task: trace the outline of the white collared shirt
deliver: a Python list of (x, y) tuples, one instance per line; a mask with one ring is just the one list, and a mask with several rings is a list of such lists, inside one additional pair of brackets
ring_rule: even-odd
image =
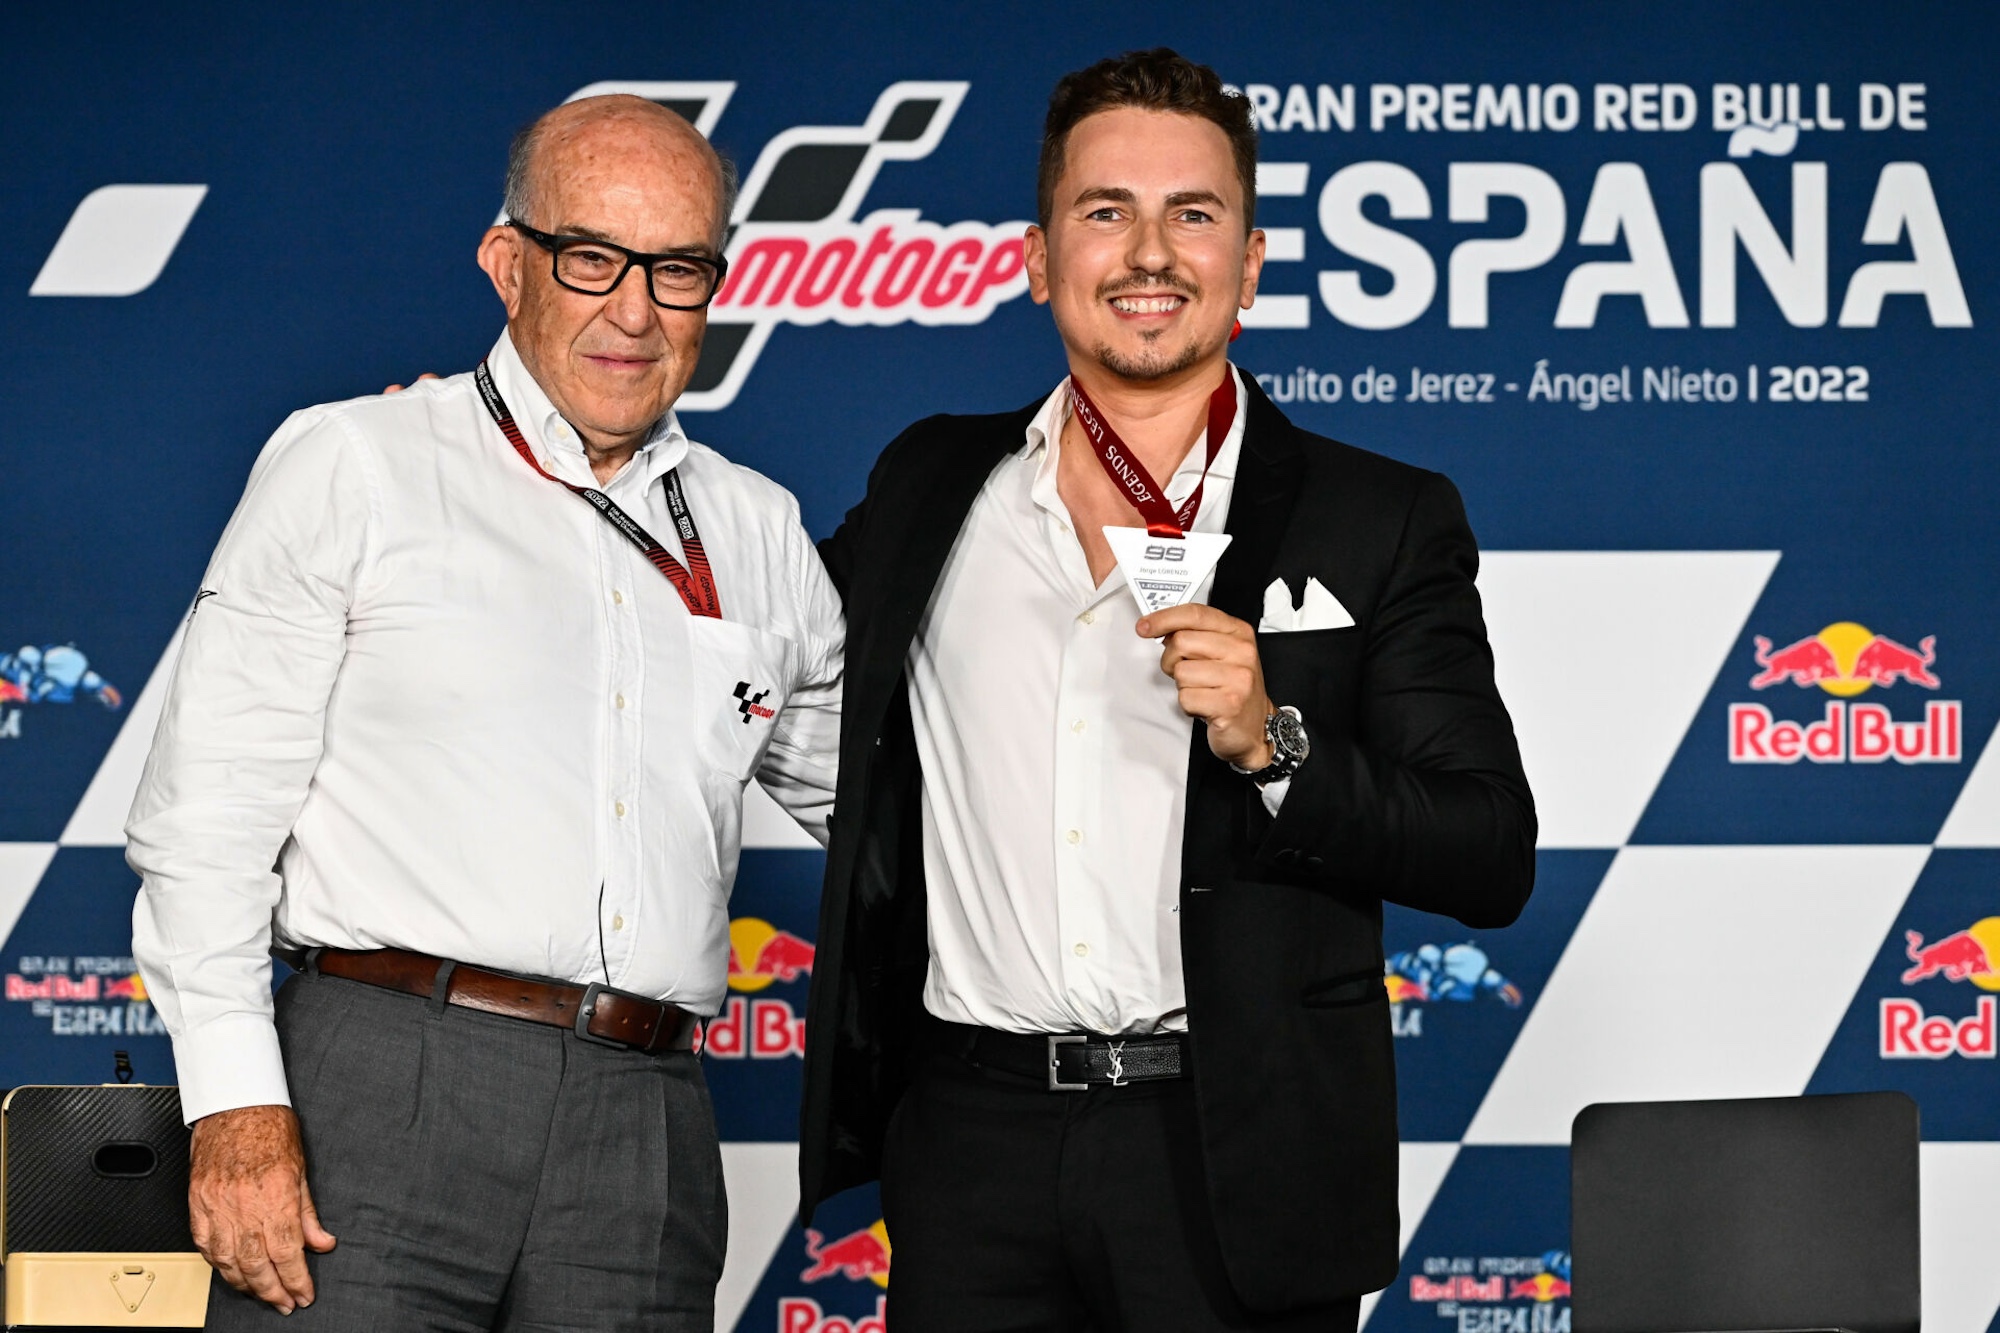
[[(1176, 684), (1160, 670), (1162, 643), (1137, 636), (1138, 607), (1118, 570), (1096, 585), (1057, 486), (1061, 434), (1073, 401), (1065, 379), (1028, 427), (1024, 446), (997, 465), (971, 508), (908, 656), (910, 700), (922, 771), (923, 834), (931, 959), (925, 994), (926, 1009), (942, 1019), (1017, 1032), (1145, 1033), (1186, 1027), (1178, 912), (1183, 820), (1193, 722), (1179, 707)], [(1194, 531), (1223, 531), (1240, 455), (1247, 397), (1238, 376), (1239, 411), (1208, 474)], [(1200, 479), (1207, 449), (1204, 435), (1165, 486), (1176, 508)], [(1284, 791), (1275, 783), (1264, 798), (1274, 810)], [(1195, 597), (1207, 599), (1212, 572)]]
[[(236, 1106), (289, 1102), (271, 1015), (268, 947), (402, 948), (515, 973), (606, 984), (713, 1014), (725, 992), (729, 895), (738, 860), (742, 789), (752, 776), (823, 841), (835, 774), (842, 636), (841, 607), (787, 491), (687, 438), (671, 412), (603, 491), (679, 556), (661, 478), (677, 468), (714, 573), (725, 620), (691, 616), (673, 585), (586, 502), (534, 473), (500, 434), (468, 374), (293, 414), (266, 446), (207, 570), (128, 827), (129, 860), (144, 880), (134, 914), (134, 947), (150, 996), (172, 1035), (188, 1120)], [(503, 334), (488, 360), (495, 382), (543, 467), (558, 477), (596, 487), (585, 452)]]

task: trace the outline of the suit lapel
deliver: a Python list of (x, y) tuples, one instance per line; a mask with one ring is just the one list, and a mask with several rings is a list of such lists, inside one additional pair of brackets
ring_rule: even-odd
[[(1261, 619), (1263, 590), (1269, 581), (1306, 466), (1297, 430), (1246, 375), (1248, 415), (1225, 529), (1233, 539), (1220, 561), (1209, 604), (1254, 626)], [(1243, 781), (1212, 755), (1204, 726), (1193, 727), (1188, 760), (1188, 792), (1183, 829), (1182, 870), (1184, 887), (1194, 867), (1225, 864), (1238, 827)]]
[(1261, 617), (1263, 591), (1269, 580), (1304, 470), (1304, 457), (1295, 428), (1267, 397), (1253, 379), (1245, 375), (1248, 415), (1225, 529), (1233, 539), (1219, 564), (1209, 603), (1232, 616), (1255, 625)]
[(928, 444), (928, 455), (917, 461), (922, 474), (910, 490), (914, 500), (909, 513), (899, 513), (893, 520), (901, 524), (901, 544), (888, 564), (890, 580), (882, 595), (879, 614), (874, 618), (864, 660), (875, 674), (898, 679), (912, 640), (954, 544), (983, 485), (1003, 456), (1024, 443), (1026, 427), (1042, 404), (1039, 400), (1015, 413), (979, 421), (977, 429), (958, 432), (945, 428)]

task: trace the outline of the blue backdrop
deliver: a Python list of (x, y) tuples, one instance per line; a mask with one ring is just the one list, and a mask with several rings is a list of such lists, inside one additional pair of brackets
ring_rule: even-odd
[[(1481, 589), (1543, 819), (1540, 887), (1520, 925), (1488, 935), (1392, 908), (1385, 933), (1403, 1089), (1405, 1270), (1367, 1313), (1372, 1329), (1568, 1333), (1568, 1120), (1591, 1100), (1899, 1088), (1919, 1099), (1925, 1128), (1926, 1325), (1937, 1333), (1983, 1333), (2000, 1303), (1988, 1218), (2000, 1188), (2000, 776), (1993, 427), (1996, 22), (1991, 12), (1859, 5), (1149, 7), (1144, 17), (1067, 5), (693, 8), (635, 4), (146, 8), (90, 4), (0, 13), (1, 539), (12, 574), (0, 586), (0, 1083), (99, 1080), (124, 1046), (150, 1082), (171, 1080), (171, 1054), (129, 960), (130, 875), (119, 835), (180, 620), (259, 445), (291, 409), (476, 360), (502, 317), (471, 250), (497, 210), (507, 137), (546, 106), (601, 84), (673, 103), (743, 166), (736, 285), (712, 311), (710, 353), (683, 413), (692, 434), (792, 487), (816, 536), (832, 530), (883, 442), (921, 414), (1013, 408), (1045, 393), (1062, 372), (1058, 341), (1017, 275), (1045, 95), (1060, 73), (1131, 46), (1167, 43), (1211, 64), (1253, 99), (1263, 130), (1259, 213), (1273, 256), (1236, 356), (1303, 426), (1451, 474), (1488, 554)], [(820, 859), (759, 805), (732, 913), (740, 971), (709, 1054), (735, 1209), (720, 1326), (797, 1333), (873, 1330), (891, 1253), (871, 1194), (843, 1197), (809, 1236), (789, 1222), (798, 1064)], [(829, 287), (878, 233), (891, 248), (846, 303)]]

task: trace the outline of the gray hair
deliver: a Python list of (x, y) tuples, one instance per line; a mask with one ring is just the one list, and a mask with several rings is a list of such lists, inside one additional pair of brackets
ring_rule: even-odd
[[(529, 222), (534, 210), (534, 196), (532, 176), (533, 163), (546, 131), (549, 114), (545, 113), (517, 131), (510, 144), (504, 184), (503, 212), (506, 219)], [(718, 170), (718, 216), (725, 235), (729, 229), (739, 189), (739, 177), (735, 162), (710, 145)]]

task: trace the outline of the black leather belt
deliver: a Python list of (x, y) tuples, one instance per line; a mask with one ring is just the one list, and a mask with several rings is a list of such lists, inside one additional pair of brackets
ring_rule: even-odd
[(1118, 1086), (1186, 1077), (1188, 1066), (1185, 1034), (1122, 1038), (1090, 1034), (1017, 1034), (935, 1020), (930, 1023), (936, 1045), (974, 1064), (1025, 1077), (1045, 1080), (1050, 1092), (1083, 1092), (1094, 1086)]

